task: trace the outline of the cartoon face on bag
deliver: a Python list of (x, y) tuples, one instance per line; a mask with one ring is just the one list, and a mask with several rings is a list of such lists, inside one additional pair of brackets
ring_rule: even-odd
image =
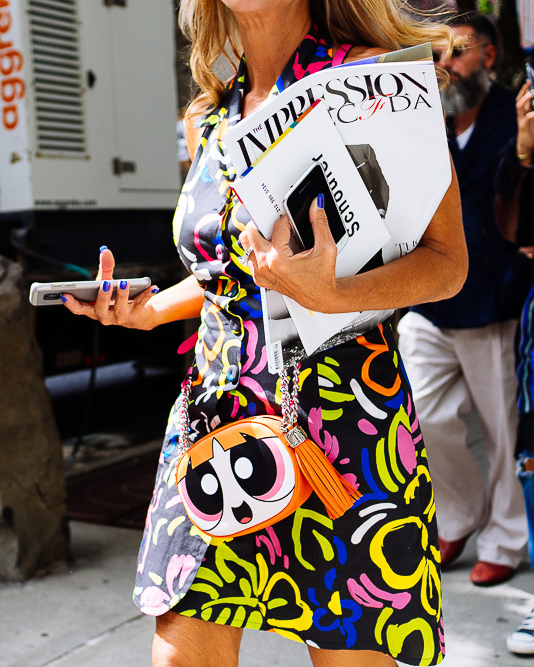
[(218, 432), (191, 450), (181, 461), (177, 473), (177, 484), (186, 512), (197, 527), (214, 536), (225, 537), (261, 524), (285, 509), (291, 501), (295, 488), (295, 475), (293, 462), (285, 445), (267, 428), (256, 425), (238, 423), (235, 428)]

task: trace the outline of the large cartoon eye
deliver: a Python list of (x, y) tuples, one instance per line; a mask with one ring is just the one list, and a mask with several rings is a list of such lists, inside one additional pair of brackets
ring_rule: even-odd
[(180, 490), (188, 506), (195, 514), (208, 521), (214, 519), (221, 514), (223, 507), (223, 496), (220, 481), (211, 463), (207, 461), (192, 469), (189, 462), (188, 470), (186, 475), (180, 484)]
[(249, 496), (266, 500), (279, 490), (285, 467), (281, 457), (277, 457), (265, 440), (259, 440), (247, 434), (242, 434), (246, 442), (233, 447), (230, 451), (230, 460), (236, 481)]
[(218, 478), (210, 473), (208, 473), (202, 476), (200, 485), (204, 493), (209, 496), (213, 496), (219, 491), (220, 487)]
[(242, 480), (249, 479), (253, 473), (253, 463), (249, 458), (245, 457), (241, 457), (235, 461), (234, 466), (234, 470), (236, 477)]

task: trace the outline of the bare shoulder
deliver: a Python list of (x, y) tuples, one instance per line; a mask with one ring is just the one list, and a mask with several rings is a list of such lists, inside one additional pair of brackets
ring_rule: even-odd
[(380, 47), (354, 46), (347, 54), (344, 60), (345, 64), (366, 58), (372, 57), (383, 54), (389, 52), (388, 50)]
[(193, 159), (201, 139), (203, 128), (197, 126), (200, 119), (204, 117), (211, 105), (205, 100), (199, 100), (196, 104), (194, 101), (184, 119), (184, 132), (190, 158)]

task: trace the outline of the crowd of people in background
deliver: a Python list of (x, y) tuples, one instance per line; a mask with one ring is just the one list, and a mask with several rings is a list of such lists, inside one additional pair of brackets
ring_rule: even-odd
[[(498, 64), (501, 54), (499, 35), (493, 21), (483, 16), (470, 14), (453, 19), (453, 30), (466, 38), (465, 49), (438, 63), (449, 72), (450, 84), (442, 93), (447, 122), (449, 146), (460, 185), (464, 229), (469, 256), (469, 269), (467, 279), (461, 291), (452, 299), (415, 306), (399, 323), (400, 345), (426, 442), (436, 498), (442, 567), (446, 568), (460, 555), (469, 536), (476, 531), (478, 561), (470, 574), (475, 585), (494, 585), (509, 578), (520, 563), (527, 536), (520, 485), (515, 477), (513, 453), (518, 422), (515, 391), (514, 340), (522, 303), (534, 278), (534, 264), (511, 243), (502, 237), (495, 222), (495, 180), (501, 152), (517, 131), (514, 93), (492, 82), (490, 74)], [(475, 406), (484, 438), (488, 478), (486, 489), (479, 467), (467, 445), (468, 430), (464, 417)]]
[[(503, 49), (499, 33), (492, 19), (473, 12), (452, 19), (454, 33), (465, 37), (464, 50), (454, 50), (448, 59), (439, 55), (439, 65), (447, 70), (451, 84), (441, 92), (447, 123), (449, 147), (459, 180), (464, 228), (469, 256), (469, 273), (463, 289), (452, 299), (415, 306), (399, 321), (399, 345), (410, 380), (427, 447), (436, 500), (442, 568), (446, 569), (460, 556), (470, 536), (475, 533), (478, 559), (469, 576), (474, 585), (491, 586), (508, 580), (515, 572), (528, 539), (530, 561), (534, 565), (534, 118), (534, 87), (527, 81), (517, 94), (495, 83), (492, 73), (498, 68)], [(506, 642), (510, 652), (534, 655), (534, 608)], [(486, 480), (469, 446), (470, 434), (466, 415), (474, 411), (479, 418), (487, 463)]]

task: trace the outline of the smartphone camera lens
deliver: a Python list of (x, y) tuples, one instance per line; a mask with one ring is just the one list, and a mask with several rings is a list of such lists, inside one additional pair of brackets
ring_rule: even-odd
[(58, 293), (45, 293), (43, 297), (43, 300), (48, 301), (52, 301), (59, 300), (60, 298), (60, 294)]

